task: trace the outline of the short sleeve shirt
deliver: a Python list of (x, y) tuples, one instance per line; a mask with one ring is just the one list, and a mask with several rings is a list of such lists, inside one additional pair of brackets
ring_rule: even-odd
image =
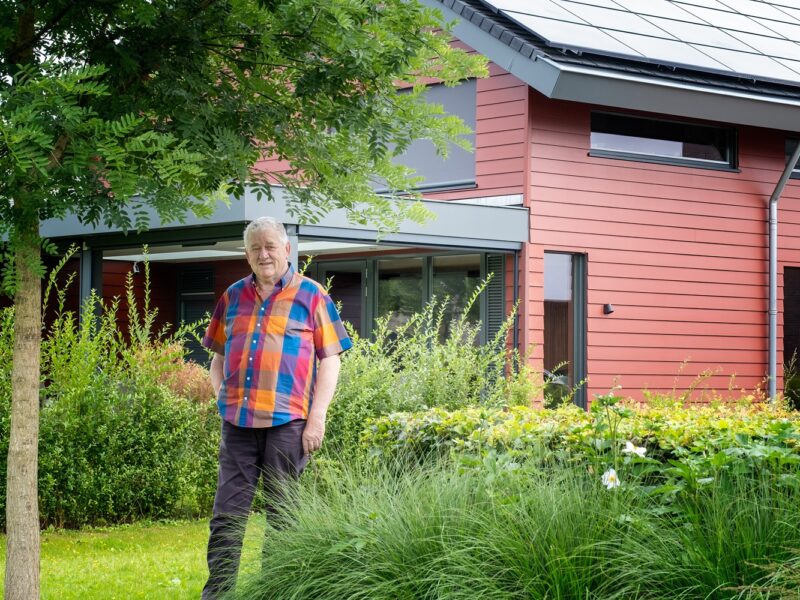
[(320, 284), (295, 272), (291, 264), (287, 272), (276, 285), (269, 297), (263, 300), (257, 292), (253, 274), (228, 287), (218, 302), (202, 342), (205, 347), (224, 356), (223, 380), (217, 401), (222, 418), (236, 426), (258, 428), (278, 426), (298, 419), (306, 419), (312, 403), (316, 371), (316, 360), (341, 353), (352, 346), (335, 305)]

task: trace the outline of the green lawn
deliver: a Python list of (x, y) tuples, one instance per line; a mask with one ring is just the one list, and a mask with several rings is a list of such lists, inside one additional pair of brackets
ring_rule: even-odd
[[(41, 585), (42, 598), (56, 600), (82, 599), (125, 600), (134, 598), (159, 599), (198, 598), (206, 577), (205, 550), (208, 532), (208, 520), (158, 524), (139, 524), (113, 528), (78, 531), (42, 532)], [(252, 518), (248, 527), (242, 564), (245, 571), (259, 566), (257, 559), (263, 527), (263, 514)], [(5, 537), (2, 535), (1, 565), (4, 573), (5, 565)]]

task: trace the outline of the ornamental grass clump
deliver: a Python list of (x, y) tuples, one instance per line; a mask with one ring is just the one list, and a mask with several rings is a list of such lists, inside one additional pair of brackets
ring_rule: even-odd
[[(800, 497), (797, 486), (780, 485), (780, 478), (724, 469), (718, 478), (699, 487), (682, 489), (669, 505), (621, 467), (620, 485), (604, 486), (597, 471), (576, 464), (555, 469), (540, 457), (518, 462), (506, 454), (489, 452), (476, 464), (435, 461), (417, 468), (387, 464), (340, 464), (335, 474), (312, 467), (307, 476), (289, 491), (291, 498), (283, 529), (268, 528), (260, 571), (242, 578), (234, 598), (279, 600), (294, 598), (383, 600), (433, 598), (444, 600), (469, 599), (586, 598), (590, 599), (759, 598), (791, 598), (789, 584), (795, 576), (800, 538)], [(780, 588), (789, 595), (775, 595)]]

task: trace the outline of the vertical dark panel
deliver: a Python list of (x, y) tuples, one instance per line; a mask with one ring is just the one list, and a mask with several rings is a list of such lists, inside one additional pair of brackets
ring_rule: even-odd
[[(208, 313), (213, 313), (216, 301), (214, 292), (215, 274), (214, 265), (195, 266), (193, 265), (180, 268), (178, 274), (179, 319), (185, 323), (191, 323), (199, 321)], [(195, 338), (189, 338), (184, 342), (187, 349), (187, 358), (202, 364), (208, 362), (208, 356), (206, 351)]]
[(490, 254), (486, 256), (486, 273), (494, 273), (493, 277), (484, 293), (486, 297), (486, 331), (487, 341), (491, 341), (501, 328), (505, 318), (505, 256), (501, 254)]
[(788, 363), (791, 359), (793, 355), (800, 347), (800, 268), (788, 267), (784, 269), (784, 283), (783, 287), (784, 297), (784, 306), (783, 310), (784, 322), (784, 333), (783, 338), (784, 348), (784, 363)]

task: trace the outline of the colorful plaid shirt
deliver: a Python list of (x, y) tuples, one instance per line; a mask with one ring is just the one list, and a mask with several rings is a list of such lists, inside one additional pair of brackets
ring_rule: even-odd
[(334, 303), (317, 282), (298, 274), (291, 265), (265, 301), (257, 293), (253, 274), (229, 286), (218, 302), (202, 342), (204, 346), (224, 356), (223, 380), (217, 402), (222, 418), (236, 426), (261, 428), (281, 425), (296, 419), (306, 419), (312, 402), (316, 370), (316, 360), (338, 354), (350, 348), (352, 343), (345, 330)]

